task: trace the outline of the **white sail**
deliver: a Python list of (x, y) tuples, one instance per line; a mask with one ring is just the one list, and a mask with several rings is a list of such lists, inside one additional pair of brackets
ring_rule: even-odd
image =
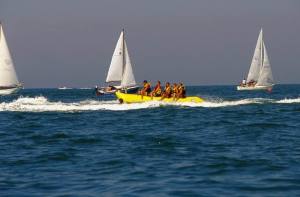
[(6, 39), (4, 34), (3, 27), (0, 22), (0, 86), (11, 86), (19, 84), (18, 78), (17, 77), (12, 59), (7, 45)]
[(259, 77), (260, 71), (262, 64), (262, 56), (261, 58), (262, 50), (262, 38), (263, 34), (262, 30), (261, 30), (258, 38), (256, 46), (252, 60), (248, 75), (247, 79), (247, 83), (251, 81), (257, 81)]
[(124, 43), (123, 38), (123, 31), (122, 31), (118, 40), (116, 47), (114, 51), (109, 69), (106, 80), (106, 82), (115, 82), (120, 81), (122, 80), (123, 68), (123, 48), (124, 50), (123, 43)]
[(124, 71), (121, 83), (122, 88), (123, 87), (127, 87), (136, 85), (135, 77), (134, 76), (132, 67), (128, 51), (126, 42), (124, 40), (124, 51), (125, 59), (124, 57), (125, 63)]
[(268, 86), (273, 85), (274, 82), (271, 68), (269, 60), (267, 53), (267, 51), (264, 42), (263, 43), (263, 65), (261, 69), (259, 78), (258, 79), (257, 85), (260, 86)]

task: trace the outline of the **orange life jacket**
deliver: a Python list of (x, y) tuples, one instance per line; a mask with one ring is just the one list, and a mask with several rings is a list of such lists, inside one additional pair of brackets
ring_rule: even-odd
[(166, 86), (164, 91), (167, 95), (167, 97), (170, 97), (172, 93), (171, 88), (169, 85), (167, 88)]
[(159, 94), (161, 94), (161, 86), (158, 84), (157, 84), (154, 89), (154, 93)]

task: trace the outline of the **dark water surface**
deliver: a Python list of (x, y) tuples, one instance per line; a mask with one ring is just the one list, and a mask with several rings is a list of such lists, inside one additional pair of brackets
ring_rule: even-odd
[(236, 92), (233, 86), (210, 86), (188, 87), (189, 94), (203, 96), (207, 101), (200, 104), (168, 104), (153, 102), (138, 104), (118, 104), (113, 96), (95, 97), (92, 90), (78, 89), (63, 90), (49, 89), (24, 89), (17, 95), (0, 97), (0, 196), (300, 196), (300, 85), (277, 85), (271, 94), (264, 92)]

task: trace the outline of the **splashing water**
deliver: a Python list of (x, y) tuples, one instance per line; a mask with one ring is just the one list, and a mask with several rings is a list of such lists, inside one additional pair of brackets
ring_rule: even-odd
[(87, 111), (100, 110), (107, 110), (118, 111), (133, 110), (151, 108), (155, 108), (163, 106), (175, 106), (196, 107), (211, 108), (226, 107), (255, 104), (274, 103), (286, 104), (293, 103), (300, 103), (300, 98), (292, 99), (286, 99), (278, 100), (258, 98), (244, 99), (233, 101), (224, 101), (221, 99), (216, 99), (204, 101), (203, 103), (194, 103), (190, 102), (184, 103), (167, 103), (159, 101), (154, 101), (142, 103), (123, 104), (119, 104), (117, 100), (102, 101), (92, 100), (84, 100), (79, 102), (75, 102), (69, 103), (59, 101), (57, 102), (50, 102), (47, 98), (42, 96), (36, 97), (21, 97), (17, 99), (10, 102), (4, 102), (0, 103), (0, 111), (13, 111), (36, 112), (52, 111), (65, 112)]

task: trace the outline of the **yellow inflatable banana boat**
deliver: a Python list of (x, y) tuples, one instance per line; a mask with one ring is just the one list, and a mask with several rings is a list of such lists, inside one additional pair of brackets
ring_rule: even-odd
[[(119, 91), (118, 91), (115, 93), (120, 103), (126, 102), (124, 103), (138, 103), (150, 101), (161, 101), (161, 99), (161, 97), (155, 97), (151, 98), (150, 96), (143, 96), (136, 94), (131, 94), (123, 93)], [(164, 98), (162, 101), (165, 102), (175, 102), (179, 103), (184, 102), (189, 102), (200, 103), (204, 101), (202, 98), (195, 96), (189, 96), (191, 97), (180, 98), (177, 100), (176, 101), (172, 98)]]

